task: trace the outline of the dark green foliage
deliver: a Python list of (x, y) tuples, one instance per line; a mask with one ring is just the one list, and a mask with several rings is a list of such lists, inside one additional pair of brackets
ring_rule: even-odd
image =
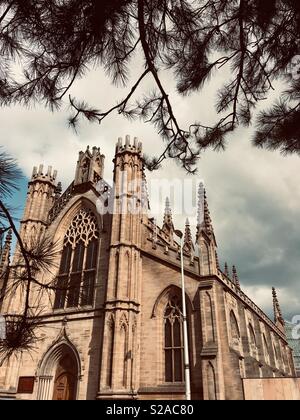
[[(0, 103), (7, 105), (14, 103), (44, 102), (52, 108), (58, 108), (76, 79), (85, 75), (88, 68), (98, 65), (109, 75), (113, 83), (130, 88), (127, 97), (116, 106), (106, 111), (101, 111), (71, 97), (70, 102), (74, 112), (68, 121), (75, 127), (80, 116), (100, 122), (115, 110), (129, 119), (140, 118), (146, 122), (154, 124), (158, 132), (168, 144), (162, 156), (146, 161), (149, 168), (155, 168), (167, 157), (175, 158), (188, 172), (193, 172), (199, 155), (205, 147), (224, 148), (229, 134), (240, 125), (247, 126), (251, 123), (256, 104), (263, 100), (273, 88), (273, 81), (284, 76), (287, 84), (293, 87), (295, 79), (286, 76), (286, 71), (295, 56), (300, 53), (299, 33), (300, 25), (300, 3), (290, 0), (55, 0), (15, 0), (0, 2), (0, 50), (3, 58), (0, 63)], [(178, 93), (185, 95), (198, 91), (225, 65), (230, 65), (232, 75), (217, 94), (216, 110), (221, 115), (215, 126), (208, 126), (204, 120), (197, 123), (187, 122), (187, 127), (181, 127), (160, 75), (162, 70), (172, 71), (176, 80)], [(286, 101), (286, 107), (275, 105), (273, 109), (260, 115), (257, 121), (256, 144), (292, 152), (298, 150), (299, 136), (296, 129), (298, 113), (296, 105)], [(137, 50), (144, 54), (145, 71), (133, 87), (128, 85), (130, 70), (134, 65), (133, 57)], [(147, 94), (134, 105), (130, 102), (144, 77), (152, 77), (156, 85), (155, 93)], [(17, 57), (20, 61), (23, 72), (23, 80), (14, 77), (11, 68)], [(280, 119), (280, 124), (272, 128), (274, 116)]]

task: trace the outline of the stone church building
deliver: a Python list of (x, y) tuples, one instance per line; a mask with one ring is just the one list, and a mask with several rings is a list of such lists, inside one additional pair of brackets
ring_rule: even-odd
[[(159, 399), (185, 399), (183, 352), (183, 323), (180, 281), (180, 245), (176, 239), (170, 204), (167, 200), (162, 227), (158, 226), (150, 215), (141, 143), (126, 136), (125, 142), (118, 140), (114, 160), (114, 185), (108, 185), (103, 178), (104, 157), (97, 146), (79, 153), (74, 180), (63, 194), (55, 172), (34, 168), (29, 184), (24, 214), (21, 222), (20, 235), (24, 242), (46, 234), (60, 250), (52, 273), (40, 272), (39, 281), (45, 283), (56, 279), (57, 288), (38, 301), (41, 325), (38, 330), (39, 340), (34, 350), (11, 359), (0, 366), (0, 398), (44, 400)], [(236, 269), (219, 268), (216, 240), (204, 187), (199, 185), (199, 210), (196, 237), (192, 237), (190, 226), (186, 224), (183, 245), (192, 399), (203, 400), (244, 399), (243, 382), (244, 378), (287, 378), (295, 375), (292, 353), (286, 339), (284, 324), (275, 290), (273, 290), (274, 322), (242, 291)], [(2, 315), (19, 313), (22, 307), (22, 292), (17, 290), (13, 295), (8, 294), (0, 307)], [(0, 269), (4, 273), (8, 272), (11, 237), (9, 232), (2, 254)], [(0, 285), (4, 291), (14, 281), (13, 275), (1, 276)], [(10, 268), (17, 263), (17, 256), (11, 259)], [(32, 306), (37, 305), (32, 291)]]

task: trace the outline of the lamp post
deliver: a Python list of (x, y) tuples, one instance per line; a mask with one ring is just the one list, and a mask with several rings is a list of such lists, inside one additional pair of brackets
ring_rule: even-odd
[(190, 374), (189, 357), (188, 337), (187, 320), (186, 306), (185, 287), (184, 271), (183, 250), (183, 234), (179, 229), (174, 232), (180, 239), (180, 250), (181, 272), (181, 280), (182, 298), (183, 320), (183, 328), (184, 350), (184, 361), (185, 383), (185, 392), (186, 400), (191, 400)]

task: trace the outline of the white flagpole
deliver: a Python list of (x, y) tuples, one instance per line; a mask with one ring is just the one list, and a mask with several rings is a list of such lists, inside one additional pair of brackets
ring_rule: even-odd
[(191, 400), (190, 374), (189, 355), (188, 339), (187, 316), (186, 307), (185, 284), (184, 272), (183, 249), (183, 233), (180, 231), (175, 231), (175, 234), (180, 237), (180, 249), (181, 271), (181, 280), (182, 298), (183, 320), (183, 328), (184, 350), (184, 361), (185, 383), (185, 394), (186, 400)]

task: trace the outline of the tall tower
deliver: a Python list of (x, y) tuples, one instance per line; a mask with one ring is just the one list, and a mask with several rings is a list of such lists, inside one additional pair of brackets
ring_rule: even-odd
[(138, 388), (140, 317), (141, 287), (142, 276), (141, 263), (141, 245), (142, 223), (147, 209), (147, 200), (144, 196), (146, 189), (143, 183), (145, 182), (143, 165), (142, 146), (135, 137), (133, 144), (129, 141), (131, 137), (127, 136), (124, 145), (121, 137), (117, 142), (114, 164), (114, 203), (113, 207), (111, 243), (109, 262), (109, 272), (107, 288), (107, 299), (105, 307), (105, 317), (103, 351), (99, 398), (133, 398)]
[(103, 178), (104, 162), (105, 156), (100, 153), (100, 148), (94, 147), (90, 151), (89, 145), (85, 152), (80, 151), (77, 163), (74, 183), (74, 187), (81, 190), (89, 187), (91, 184), (94, 185)]
[(200, 183), (198, 191), (198, 206), (197, 225), (196, 242), (196, 246), (198, 246), (200, 262), (200, 275), (218, 274), (218, 270), (216, 256), (216, 250), (217, 246), (215, 237), (211, 218), (207, 200), (206, 193), (203, 183)]
[(54, 203), (56, 191), (56, 183), (57, 171), (52, 171), (52, 167), (50, 165), (46, 173), (44, 170), (43, 165), (40, 165), (38, 170), (36, 166), (33, 169), (32, 177), (28, 185), (28, 191), (24, 214), (21, 224), (21, 230), (20, 235), (24, 242), (25, 242), (31, 238), (31, 240), (37, 239), (45, 230), (48, 224), (48, 215), (50, 210)]

